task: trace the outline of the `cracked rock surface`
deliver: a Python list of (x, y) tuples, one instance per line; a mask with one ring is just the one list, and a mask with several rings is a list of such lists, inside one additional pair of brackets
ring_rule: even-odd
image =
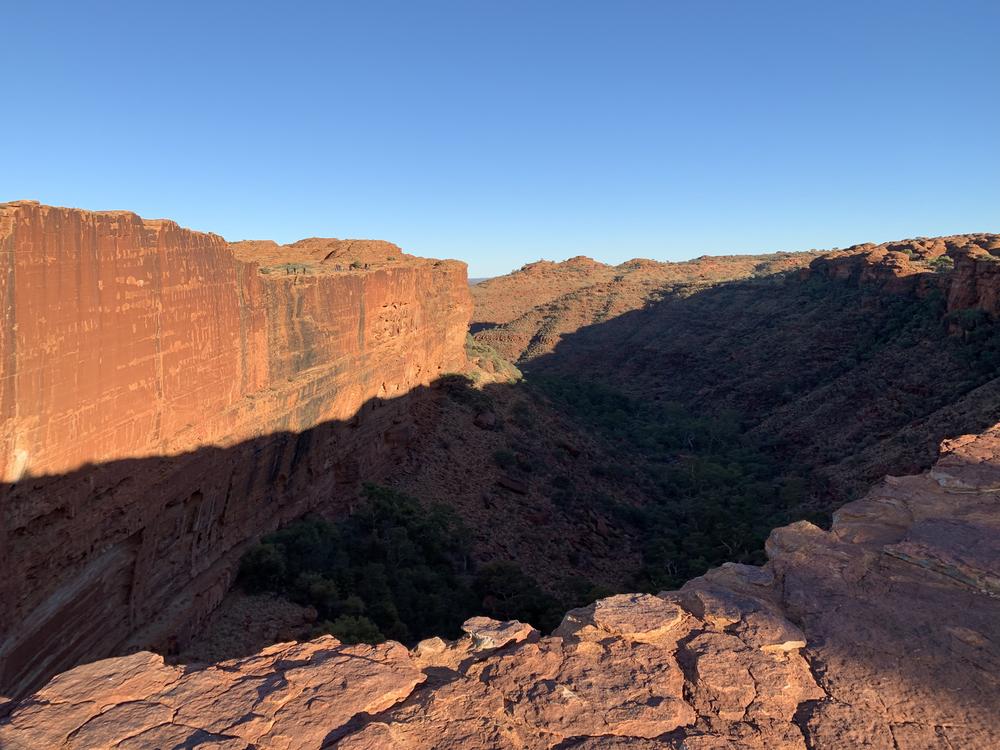
[(0, 725), (0, 747), (20, 750), (39, 748), (161, 748), (292, 749), (469, 748), (611, 750), (762, 748), (874, 748), (890, 750), (996, 748), (1000, 741), (1000, 426), (981, 434), (947, 441), (936, 467), (924, 475), (886, 479), (863, 498), (840, 509), (829, 532), (802, 521), (772, 532), (765, 567), (726, 564), (672, 592), (618, 595), (570, 612), (553, 635), (544, 637), (527, 625), (472, 618), (459, 641), (426, 640), (411, 651), (396, 643), (347, 646), (330, 637), (272, 646), (255, 656), (200, 668), (169, 666), (150, 652), (96, 662), (65, 672), (15, 708)]

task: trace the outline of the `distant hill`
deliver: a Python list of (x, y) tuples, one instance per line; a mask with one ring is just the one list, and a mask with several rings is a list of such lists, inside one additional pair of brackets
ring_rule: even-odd
[(636, 258), (615, 266), (604, 264), (582, 255), (561, 262), (537, 261), (507, 275), (485, 280), (472, 288), (475, 307), (471, 328), (477, 339), (488, 344), (512, 361), (525, 361), (550, 352), (562, 337), (583, 327), (603, 322), (666, 297), (688, 295), (720, 282), (763, 276), (804, 268), (822, 253), (808, 252), (757, 255), (707, 256), (684, 262), (662, 262)]

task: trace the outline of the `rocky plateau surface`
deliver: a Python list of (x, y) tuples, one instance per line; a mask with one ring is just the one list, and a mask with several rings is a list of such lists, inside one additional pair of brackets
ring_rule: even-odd
[(1000, 742), (1000, 597), (1000, 432), (1000, 427), (947, 441), (934, 469), (920, 475), (887, 478), (864, 497), (839, 509), (830, 532), (803, 521), (774, 531), (767, 545), (769, 560), (763, 567), (726, 564), (672, 592), (617, 595), (569, 613), (552, 636), (542, 636), (528, 625), (474, 618), (463, 625), (467, 637), (451, 642), (431, 638), (409, 651), (397, 643), (345, 646), (330, 637), (272, 646), (251, 657), (205, 666), (168, 666), (161, 657), (147, 652), (90, 663), (60, 675), (15, 708), (0, 725), (0, 745), (11, 750), (66, 748), (380, 749), (385, 748), (639, 748), (781, 748), (811, 750), (854, 747), (905, 750), (995, 748)]

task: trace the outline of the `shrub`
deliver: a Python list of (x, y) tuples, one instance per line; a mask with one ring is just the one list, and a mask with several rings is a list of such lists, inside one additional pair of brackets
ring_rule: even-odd
[(330, 623), (324, 623), (326, 630), (344, 643), (360, 643), (377, 644), (386, 640), (377, 626), (367, 617), (343, 615)]
[[(551, 378), (536, 376), (532, 381), (562, 409), (603, 436), (617, 449), (608, 463), (595, 465), (590, 472), (596, 477), (643, 488), (647, 499), (642, 509), (627, 505), (611, 497), (593, 496), (588, 504), (635, 528), (643, 540), (642, 569), (629, 587), (654, 591), (677, 586), (725, 561), (760, 562), (760, 550), (771, 528), (806, 514), (810, 498), (809, 487), (794, 467), (780, 466), (744, 433), (738, 416), (729, 411), (713, 415), (695, 414), (674, 403), (637, 400), (601, 384), (571, 377)], [(552, 479), (554, 502), (565, 507), (570, 499), (568, 478), (558, 475)]]
[(940, 273), (950, 271), (954, 266), (954, 262), (952, 258), (946, 255), (943, 255), (933, 259), (929, 263), (932, 269)]

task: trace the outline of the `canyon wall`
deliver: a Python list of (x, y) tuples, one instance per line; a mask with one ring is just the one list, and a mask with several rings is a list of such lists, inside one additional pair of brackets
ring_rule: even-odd
[(387, 469), (409, 438), (409, 399), (441, 374), (465, 367), (464, 341), (471, 308), (464, 263), (413, 258), (389, 243), (313, 239), (282, 248), (272, 243), (228, 243), (222, 238), (124, 212), (89, 212), (19, 202), (0, 205), (0, 443), (3, 450), (0, 569), (11, 571), (0, 582), (0, 694), (17, 694), (64, 668), (135, 645), (166, 647), (186, 637), (221, 599), (245, 542), (310, 509), (345, 506), (361, 476), (372, 477)]
[(471, 288), (475, 304), (472, 327), (476, 340), (495, 349), (512, 362), (525, 363), (553, 352), (565, 338), (585, 327), (601, 324), (666, 299), (694, 294), (714, 285), (759, 276), (766, 276), (801, 269), (817, 256), (817, 251), (733, 256), (704, 256), (685, 262), (664, 262), (635, 258), (615, 266), (606, 265), (581, 255), (559, 263), (540, 261), (529, 264), (507, 275), (485, 280)]

